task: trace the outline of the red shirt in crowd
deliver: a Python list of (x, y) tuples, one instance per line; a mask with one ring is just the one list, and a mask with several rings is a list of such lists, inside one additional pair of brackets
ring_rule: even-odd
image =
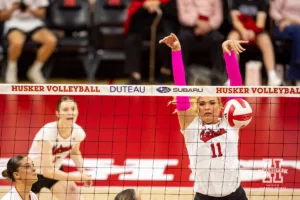
[[(145, 1), (155, 1), (153, 0), (133, 0), (129, 6), (128, 8), (128, 12), (127, 17), (124, 24), (124, 33), (126, 34), (128, 31), (130, 26), (130, 22), (132, 17), (143, 5)], [(163, 4), (167, 3), (171, 0), (158, 0)]]

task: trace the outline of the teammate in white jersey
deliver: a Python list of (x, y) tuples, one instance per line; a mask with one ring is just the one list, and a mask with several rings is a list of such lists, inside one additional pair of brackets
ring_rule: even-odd
[[(187, 149), (189, 155), (190, 165), (194, 178), (195, 200), (211, 200), (215, 199), (232, 200), (248, 200), (244, 190), (240, 185), (240, 180), (239, 173), (240, 169), (238, 157), (238, 150), (239, 130), (228, 126), (220, 117), (222, 110), (222, 103), (220, 98), (216, 97), (208, 97), (190, 98), (195, 100), (190, 102), (189, 97), (176, 97), (178, 118), (182, 132), (184, 136)], [(166, 43), (172, 50), (172, 57), (174, 81), (176, 85), (185, 85), (184, 72), (184, 68), (181, 55), (181, 46), (177, 37), (173, 33), (159, 42)], [(245, 50), (239, 44), (247, 41), (225, 41), (222, 46), (224, 51), (230, 53), (231, 59), (235, 58), (235, 52), (240, 53)], [(237, 76), (240, 76), (239, 68)], [(241, 83), (241, 76), (239, 81), (234, 80)], [(235, 67), (227, 66), (227, 72), (229, 67)], [(229, 63), (232, 64), (232, 59)], [(225, 65), (228, 65), (227, 60)]]
[[(81, 182), (90, 187), (92, 183), (92, 178), (88, 175), (83, 167), (83, 160), (80, 148), (80, 143), (84, 140), (86, 135), (84, 131), (76, 122), (78, 115), (78, 109), (77, 104), (73, 98), (64, 96), (57, 103), (56, 109), (57, 121), (49, 123), (42, 127), (36, 135), (29, 151), (29, 157), (31, 157), (37, 169), (38, 177), (38, 181), (33, 185), (32, 190), (35, 193), (40, 193), (40, 190), (45, 187), (51, 190), (56, 199), (63, 200), (79, 200), (84, 198), (80, 195), (80, 191), (75, 182)], [(62, 161), (69, 155), (74, 162), (77, 168), (80, 173), (67, 173), (62, 170)]]
[(38, 180), (36, 170), (31, 159), (27, 157), (18, 155), (13, 157), (8, 161), (7, 165), (7, 169), (2, 172), (2, 176), (10, 181), (14, 182), (13, 183), (11, 190), (6, 194), (3, 196), (1, 200), (38, 200), (37, 196), (32, 192), (31, 191), (32, 185)]

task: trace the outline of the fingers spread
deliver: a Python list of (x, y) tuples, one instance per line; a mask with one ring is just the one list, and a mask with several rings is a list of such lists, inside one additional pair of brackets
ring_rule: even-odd
[(241, 46), (236, 40), (235, 42), (236, 50), (240, 53), (242, 53), (244, 50)]

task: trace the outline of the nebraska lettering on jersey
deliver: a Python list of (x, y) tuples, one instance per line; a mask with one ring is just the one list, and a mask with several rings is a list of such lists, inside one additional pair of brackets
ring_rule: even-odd
[(64, 148), (61, 144), (58, 148), (57, 146), (58, 145), (54, 146), (53, 145), (52, 151), (52, 155), (56, 155), (56, 154), (65, 152), (70, 150), (74, 147), (72, 145), (65, 147)]
[(206, 143), (208, 141), (214, 138), (222, 135), (228, 132), (223, 128), (220, 128), (216, 131), (215, 131), (212, 129), (206, 129), (201, 131), (200, 134), (200, 140), (201, 140)]

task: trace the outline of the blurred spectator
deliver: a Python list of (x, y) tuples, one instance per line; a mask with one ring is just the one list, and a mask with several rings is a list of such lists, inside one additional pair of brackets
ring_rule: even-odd
[(48, 5), (48, 0), (0, 0), (0, 14), (1, 20), (5, 21), (4, 30), (4, 36), (8, 41), (9, 46), (8, 49), (8, 64), (5, 79), (6, 83), (14, 83), (18, 82), (17, 73), (17, 63), (22, 51), (23, 46), (26, 40), (30, 39), (37, 43), (41, 45), (37, 52), (36, 59), (33, 64), (29, 69), (27, 75), (30, 80), (35, 83), (45, 83), (45, 78), (44, 78), (41, 70), (44, 64), (52, 54), (56, 46), (57, 40), (53, 33), (46, 28), (44, 23), (42, 19), (45, 17), (46, 9)]
[(198, 42), (206, 44), (208, 48), (206, 48), (210, 55), (210, 60), (212, 64), (212, 75), (211, 84), (216, 85), (220, 83), (218, 79), (218, 75), (224, 71), (225, 66), (223, 61), (221, 45), (224, 38), (222, 34), (217, 31), (221, 24), (222, 24), (223, 18), (222, 0), (177, 0), (177, 5), (179, 21), (181, 25), (179, 32), (179, 39), (181, 43), (183, 55), (183, 59), (185, 63), (185, 66), (188, 66), (188, 58), (193, 49)]
[(275, 20), (275, 25), (273, 34), (275, 39), (288, 40), (292, 41), (292, 54), (290, 62), (290, 66), (289, 70), (287, 74), (288, 78), (296, 81), (297, 86), (300, 86), (300, 0), (275, 0), (271, 5), (270, 13), (271, 17)]
[(275, 61), (273, 45), (269, 35), (265, 30), (266, 19), (267, 17), (268, 5), (265, 0), (257, 0), (253, 1), (245, 0), (233, 0), (232, 11), (231, 10), (232, 21), (234, 29), (229, 34), (228, 39), (233, 40), (240, 40), (240, 39), (249, 41), (249, 45), (256, 44), (262, 52), (264, 64), (266, 68), (268, 77), (268, 86), (277, 86), (281, 85), (282, 81), (278, 77), (275, 71)]
[(94, 12), (94, 8), (96, 1), (97, 0), (89, 0), (90, 6), (91, 13), (92, 12)]
[(2, 47), (3, 39), (3, 33), (4, 23), (2, 22), (0, 22), (0, 44)]
[[(164, 14), (164, 10), (168, 7), (170, 2), (175, 0), (133, 0), (130, 5), (128, 9), (128, 14), (124, 26), (126, 36), (125, 41), (125, 52), (126, 56), (125, 65), (125, 73), (130, 75), (130, 79), (129, 84), (141, 84), (141, 68), (142, 63), (141, 60), (143, 41), (150, 39), (150, 32), (153, 21), (157, 15), (156, 12), (160, 8)], [(157, 45), (158, 54), (160, 59), (162, 63), (161, 72), (162, 75), (169, 76), (171, 75), (170, 64), (168, 64), (170, 59), (170, 54), (169, 49), (162, 45)], [(164, 19), (164, 15), (157, 28), (157, 42), (167, 34), (169, 34), (169, 31), (165, 29), (169, 26), (165, 23), (167, 23)]]
[(125, 190), (124, 190), (117, 194), (117, 195), (114, 200), (141, 200), (141, 197), (139, 193), (133, 189), (127, 189)]

